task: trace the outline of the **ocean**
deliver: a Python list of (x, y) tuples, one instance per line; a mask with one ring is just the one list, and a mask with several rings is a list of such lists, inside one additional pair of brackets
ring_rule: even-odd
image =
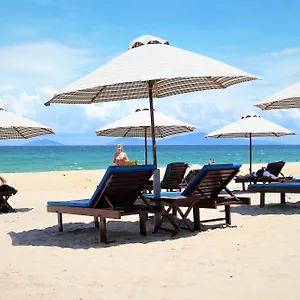
[[(54, 171), (61, 170), (82, 170), (105, 169), (111, 164), (113, 155), (115, 151), (115, 146), (30, 146), (0, 146), (0, 173), (29, 172)], [(245, 163), (249, 163), (249, 147), (244, 145), (224, 146), (195, 146), (157, 146), (158, 167), (165, 167), (169, 162), (186, 162), (190, 164), (197, 164), (202, 165), (207, 163), (210, 158), (215, 159), (216, 163), (229, 163), (234, 162)], [(294, 162), (300, 160), (300, 145), (253, 145), (253, 163), (262, 163), (262, 166), (271, 161), (283, 160), (287, 162)], [(144, 164), (144, 146), (125, 146), (124, 149), (130, 160), (138, 160), (139, 164)], [(148, 156), (148, 163), (152, 163), (152, 152), (149, 145)]]

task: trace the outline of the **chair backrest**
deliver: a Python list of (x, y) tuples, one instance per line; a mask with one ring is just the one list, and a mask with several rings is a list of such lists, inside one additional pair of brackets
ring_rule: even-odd
[(161, 182), (162, 188), (169, 188), (167, 187), (173, 188), (177, 188), (182, 181), (183, 178), (188, 167), (188, 163), (178, 162), (174, 162), (168, 164), (162, 181)]
[(234, 177), (239, 171), (241, 164), (214, 164), (210, 165), (205, 165), (196, 175), (193, 180), (192, 180), (181, 194), (184, 196), (198, 195), (202, 198), (213, 198), (217, 197), (220, 193), (228, 184)]
[(200, 170), (201, 169), (192, 169), (194, 170), (190, 170), (187, 175), (183, 178), (182, 183), (184, 183), (189, 184), (194, 178)]
[(89, 203), (89, 207), (100, 208), (116, 207), (132, 206), (141, 192), (146, 187), (147, 183), (151, 177), (156, 167), (155, 165), (137, 165), (135, 166), (110, 166), (107, 170), (98, 186), (93, 195), (90, 199)]
[(285, 164), (285, 162), (283, 161), (277, 161), (279, 162), (274, 162), (268, 163), (267, 168), (266, 166), (266, 171), (267, 171), (277, 177), (278, 177), (282, 170)]

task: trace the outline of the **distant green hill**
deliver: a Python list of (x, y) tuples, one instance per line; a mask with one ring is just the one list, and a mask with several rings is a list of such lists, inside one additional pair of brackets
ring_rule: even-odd
[(52, 140), (44, 139), (40, 139), (38, 140), (30, 141), (26, 143), (23, 144), (23, 146), (63, 146), (63, 144)]

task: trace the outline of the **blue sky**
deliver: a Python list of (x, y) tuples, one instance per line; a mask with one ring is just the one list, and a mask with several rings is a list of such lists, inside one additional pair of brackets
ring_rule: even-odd
[[(199, 131), (208, 133), (238, 119), (242, 115), (249, 112), (255, 112), (264, 117), (296, 132), (300, 132), (300, 111), (296, 109), (263, 112), (252, 106), (271, 94), (300, 80), (300, 40), (298, 30), (300, 26), (300, 1), (294, 1), (212, 1), (127, 1), (31, 0), (11, 0), (1, 2), (0, 21), (0, 106), (6, 109), (52, 127), (57, 134), (51, 139), (72, 144), (102, 144), (109, 139), (96, 137), (93, 133), (95, 129), (131, 113), (137, 108), (147, 106), (147, 100), (123, 101), (82, 106), (62, 105), (57, 104), (46, 107), (42, 104), (50, 99), (53, 93), (92, 71), (126, 50), (130, 41), (138, 36), (149, 34), (169, 40), (171, 45), (202, 54), (217, 59), (263, 78), (263, 80), (237, 85), (225, 90), (201, 92), (155, 100), (155, 109), (170, 114), (170, 103), (172, 107), (172, 115), (197, 126)], [(287, 143), (300, 143), (300, 136), (284, 138)]]

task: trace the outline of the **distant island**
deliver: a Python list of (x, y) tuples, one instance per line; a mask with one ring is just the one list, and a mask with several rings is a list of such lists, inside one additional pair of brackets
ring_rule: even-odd
[(63, 146), (63, 144), (52, 140), (45, 139), (41, 139), (39, 140), (30, 141), (28, 142), (23, 144), (23, 146)]

